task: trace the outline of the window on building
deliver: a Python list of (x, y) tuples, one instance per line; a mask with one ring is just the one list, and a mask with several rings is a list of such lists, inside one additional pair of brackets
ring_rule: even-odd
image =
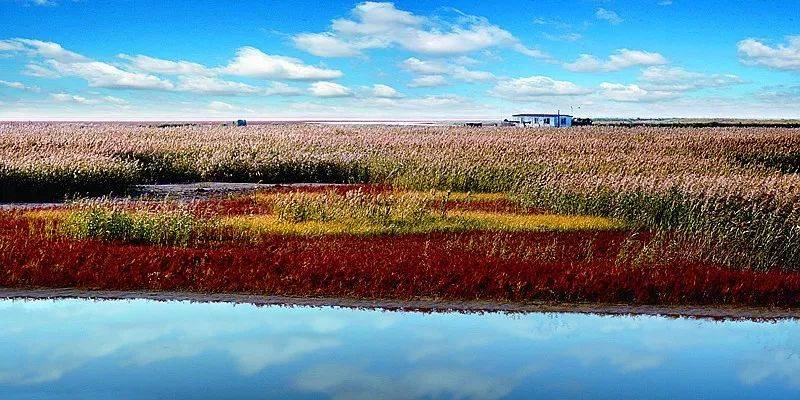
[(544, 118), (544, 124), (549, 125), (550, 123), (550, 118)]
[(567, 123), (566, 118), (562, 118), (561, 121), (561, 125), (566, 125)]

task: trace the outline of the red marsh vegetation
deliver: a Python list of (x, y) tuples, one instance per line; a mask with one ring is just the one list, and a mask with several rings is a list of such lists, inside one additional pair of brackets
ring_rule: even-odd
[(0, 287), (71, 287), (87, 289), (216, 292), (378, 299), (410, 299), (431, 298), (451, 300), (605, 302), (611, 303), (800, 306), (800, 273), (779, 269), (748, 269), (728, 267), (695, 257), (696, 252), (660, 235), (648, 233), (605, 218), (540, 214), (503, 195), (489, 194), (396, 192), (387, 187), (356, 187), (285, 189), (243, 196), (199, 201), (186, 205), (146, 202), (80, 204), (44, 211), (3, 213), (0, 217)]

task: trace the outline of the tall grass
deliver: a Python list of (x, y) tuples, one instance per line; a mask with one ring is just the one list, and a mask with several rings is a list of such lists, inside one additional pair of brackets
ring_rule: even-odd
[(57, 231), (78, 239), (92, 238), (138, 244), (152, 244), (186, 246), (198, 237), (205, 224), (186, 211), (150, 212), (123, 210), (100, 205), (94, 205), (66, 213), (64, 217), (56, 226)]
[[(42, 231), (52, 235), (64, 235), (78, 239), (98, 239), (138, 244), (142, 243), (173, 246), (185, 246), (212, 241), (236, 241), (259, 242), (266, 235), (397, 235), (439, 232), (490, 231), (504, 232), (579, 231), (606, 231), (627, 228), (622, 222), (600, 217), (521, 213), (468, 208), (459, 203), (452, 207), (447, 204), (450, 194), (391, 191), (370, 192), (360, 188), (342, 192), (332, 191), (309, 191), (274, 192), (252, 196), (261, 208), (250, 208), (263, 212), (231, 215), (218, 207), (215, 211), (201, 205), (179, 205), (169, 201), (157, 202), (127, 202), (93, 201), (69, 207), (31, 211), (24, 213), (31, 222), (32, 235)], [(471, 196), (456, 192), (453, 197), (469, 203)], [(238, 208), (238, 201), (228, 202)], [(491, 196), (478, 196), (477, 200)]]
[(480, 192), (514, 192), (530, 205), (558, 212), (589, 214), (624, 219), (630, 223), (668, 233), (676, 240), (693, 240), (699, 243), (697, 257), (718, 261), (737, 268), (773, 268), (800, 269), (798, 231), (800, 215), (795, 205), (800, 201), (800, 174), (796, 174), (800, 140), (795, 130), (778, 128), (643, 128), (585, 127), (557, 131), (532, 129), (466, 129), (455, 127), (414, 127), (291, 125), (259, 125), (241, 129), (213, 125), (160, 129), (128, 124), (48, 124), (0, 123), (0, 199), (118, 190), (131, 183), (213, 180), (271, 182), (388, 183), (402, 188), (422, 190), (435, 189)]

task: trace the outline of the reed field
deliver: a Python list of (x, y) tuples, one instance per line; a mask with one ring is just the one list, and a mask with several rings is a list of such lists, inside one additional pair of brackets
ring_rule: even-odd
[[(4, 254), (26, 254), (1, 260), (6, 285), (47, 285), (47, 280), (29, 278), (60, 265), (71, 286), (129, 288), (118, 279), (116, 284), (104, 285), (80, 271), (85, 260), (119, 271), (114, 259), (100, 257), (98, 248), (120, 257), (132, 251), (127, 268), (155, 268), (176, 257), (174, 267), (186, 274), (187, 264), (205, 263), (210, 256), (216, 264), (230, 262), (224, 269), (267, 268), (262, 261), (290, 276), (291, 266), (312, 268), (303, 286), (317, 295), (400, 296), (384, 286), (388, 277), (363, 274), (373, 260), (412, 295), (437, 296), (436, 289), (422, 288), (417, 280), (458, 269), (460, 278), (448, 282), (459, 286), (468, 278), (467, 264), (486, 279), (517, 276), (507, 283), (528, 289), (517, 292), (504, 285), (484, 292), (487, 282), (473, 281), (468, 297), (593, 301), (686, 302), (797, 305), (800, 272), (800, 137), (793, 128), (575, 127), (570, 129), (467, 128), (454, 126), (256, 124), (244, 128), (208, 124), (160, 128), (136, 123), (0, 123), (0, 198), (7, 201), (81, 197), (100, 194), (124, 195), (131, 185), (196, 181), (261, 182), (261, 183), (336, 183), (337, 186), (308, 187), (302, 190), (285, 187), (240, 196), (219, 196), (209, 201), (73, 200), (64, 206), (25, 212), (3, 211), (0, 243)], [(275, 283), (198, 285), (195, 290), (274, 290), (284, 293), (304, 294)], [(356, 277), (323, 269), (335, 264), (336, 246)], [(287, 254), (330, 254), (332, 264), (319, 264)], [(73, 255), (73, 264), (59, 262), (42, 251)], [(400, 266), (417, 262), (411, 275), (403, 277)], [(383, 289), (354, 289), (362, 279)], [(333, 289), (332, 274), (351, 283)], [(451, 293), (444, 280), (437, 286), (442, 294)], [(139, 251), (155, 258), (145, 262)]]
[(349, 126), (289, 124), (263, 124), (240, 128), (210, 124), (160, 128), (138, 124), (82, 123), (0, 123), (0, 197), (6, 200), (38, 199), (125, 191), (129, 184), (209, 181), (284, 183), (301, 182), (372, 183), (422, 191), (431, 189), (512, 194), (525, 205), (557, 213), (610, 217), (653, 231), (657, 231), (696, 250), (696, 258), (737, 268), (800, 270), (800, 137), (794, 128), (716, 128), (578, 127), (565, 130), (445, 127)]

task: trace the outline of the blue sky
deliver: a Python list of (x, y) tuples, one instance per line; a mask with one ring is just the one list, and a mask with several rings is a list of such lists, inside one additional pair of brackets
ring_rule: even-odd
[(186, 1), (0, 0), (0, 119), (229, 119), (236, 116), (254, 119), (409, 119), (498, 118), (518, 111), (561, 112), (594, 117), (687, 117), (800, 118), (800, 1), (721, 1), (657, 0), (625, 1), (602, 0), (554, 1), (397, 1), (393, 3), (338, 1)]

